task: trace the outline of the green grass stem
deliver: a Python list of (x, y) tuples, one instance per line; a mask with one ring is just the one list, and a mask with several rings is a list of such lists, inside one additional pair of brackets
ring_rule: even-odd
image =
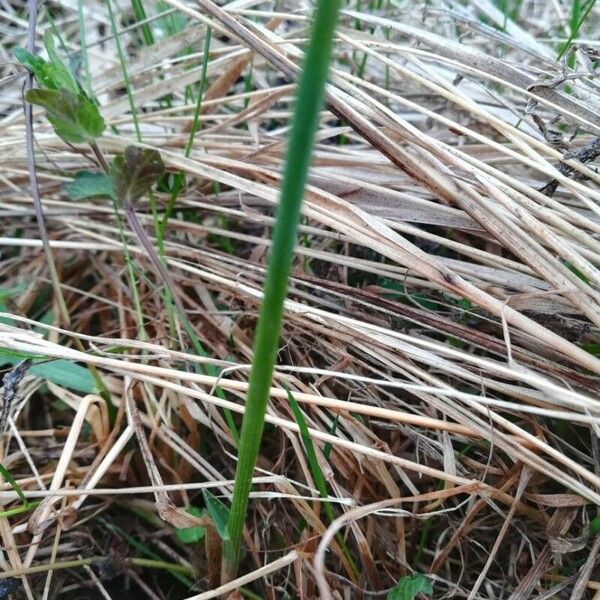
[[(291, 408), (296, 422), (299, 428), (299, 432), (314, 482), (322, 499), (324, 500), (323, 505), (328, 523), (331, 524), (335, 518), (334, 512), (331, 504), (328, 500), (329, 496), (327, 488), (327, 484), (318, 460), (315, 448), (305, 419), (302, 410), (291, 392), (284, 386), (286, 390)], [(346, 559), (348, 564), (352, 569), (355, 575), (359, 576), (359, 571), (352, 557), (349, 549), (342, 535), (338, 532), (335, 537)]]
[(87, 94), (93, 99), (93, 92), (91, 84), (91, 76), (89, 66), (89, 59), (87, 50), (87, 46), (85, 34), (85, 23), (83, 11), (83, 0), (78, 0), (78, 15), (79, 41), (84, 73), (84, 88)]
[[(202, 101), (206, 85), (207, 69), (209, 57), (211, 37), (212, 30), (209, 26), (206, 33), (202, 66), (200, 82), (198, 94), (198, 100), (195, 109), (190, 135), (184, 150), (184, 157), (189, 157), (193, 145), (196, 132), (199, 128), (200, 115), (202, 107)], [(159, 235), (158, 237), (159, 245), (164, 244), (164, 231), (171, 215), (179, 194), (183, 187), (184, 179), (184, 175), (181, 170), (175, 178), (170, 196), (161, 222), (159, 228)]]
[[(581, 3), (580, 0), (572, 0), (570, 23), (570, 33), (568, 38), (560, 50), (556, 60), (560, 60), (571, 47), (573, 41), (577, 36), (581, 27), (589, 15), (597, 0), (588, 0)], [(572, 62), (573, 63), (569, 65), (572, 69), (574, 65), (574, 58)]]
[(143, 23), (140, 26), (145, 45), (150, 46), (154, 44), (154, 37), (150, 25), (147, 21), (147, 16), (143, 4), (140, 0), (131, 0), (132, 7), (136, 21)]
[(322, 105), (336, 20), (340, 4), (340, 0), (319, 0), (317, 7), (308, 50), (300, 77), (280, 199), (273, 235), (273, 243), (257, 327), (245, 414), (242, 425), (229, 526), (230, 539), (224, 545), (222, 579), (227, 582), (236, 576), (241, 555), (243, 530), (253, 473), (261, 441), (267, 404), (278, 347), (283, 311), (301, 207), (320, 110)]
[(137, 108), (136, 108), (126, 66), (126, 60), (120, 39), (120, 34), (117, 28), (117, 26), (111, 0), (105, 0), (111, 24), (112, 33), (114, 37), (116, 47), (123, 77), (124, 84), (129, 103), (137, 141), (141, 142), (142, 138), (137, 115)]
[(330, 524), (335, 518), (331, 504), (328, 500), (329, 495), (328, 493), (326, 481), (321, 468), (319, 464), (315, 448), (302, 411), (292, 393), (286, 388), (289, 402), (296, 422), (299, 428), (300, 434), (313, 479), (321, 497), (325, 500), (324, 505), (325, 513)]

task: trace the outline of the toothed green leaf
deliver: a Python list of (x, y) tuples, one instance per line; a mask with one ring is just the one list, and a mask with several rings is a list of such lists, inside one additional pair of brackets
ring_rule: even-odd
[(114, 187), (116, 198), (126, 205), (133, 202), (148, 192), (165, 171), (165, 167), (158, 151), (149, 149), (144, 149), (134, 146), (127, 146), (124, 152), (116, 155), (110, 169), (110, 175)]
[(77, 95), (82, 91), (73, 74), (59, 56), (56, 50), (53, 37), (49, 31), (44, 36), (44, 43), (49, 56), (49, 62), (40, 57), (35, 55), (22, 48), (17, 48), (14, 53), (16, 58), (34, 75), (40, 87), (44, 89), (57, 90), (65, 89)]
[(64, 141), (72, 143), (80, 143), (101, 136), (105, 127), (104, 121), (100, 114), (97, 106), (82, 93), (76, 94), (65, 89), (57, 90), (50, 90), (34, 89), (28, 91), (25, 97), (27, 101), (46, 108), (47, 116), (55, 131)]
[(112, 181), (106, 174), (101, 172), (97, 173), (86, 171), (80, 171), (75, 174), (75, 178), (71, 181), (64, 184), (64, 189), (71, 199), (76, 200), (81, 200), (96, 197), (114, 197), (114, 190)]

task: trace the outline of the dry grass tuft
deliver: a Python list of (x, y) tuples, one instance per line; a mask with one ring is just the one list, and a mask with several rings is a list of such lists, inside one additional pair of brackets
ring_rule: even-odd
[[(71, 321), (63, 319), (52, 288), (29, 186), (22, 93), (24, 71), (12, 54), (27, 41), (27, 11), (22, 1), (0, 2), (0, 364), (4, 364), (2, 464), (15, 480), (0, 490), (1, 579), (20, 577), (20, 598), (45, 598), (138, 598), (382, 598), (404, 576), (423, 572), (433, 587), (433, 598), (600, 598), (600, 572), (597, 567), (600, 493), (600, 174), (600, 91), (597, 73), (600, 7), (593, 6), (562, 58), (556, 60), (575, 21), (571, 2), (496, 1), (408, 3), (397, 0), (350, 3), (342, 15), (295, 260), (266, 431), (250, 507), (242, 581), (219, 589), (220, 538), (211, 521), (185, 509), (205, 506), (207, 489), (228, 505), (236, 459), (235, 435), (242, 414), (253, 338), (289, 126), (292, 94), (311, 15), (308, 2), (231, 2), (220, 8), (210, 0), (147, 2), (141, 24), (128, 1), (113, 2), (144, 147), (158, 148), (171, 176), (135, 210), (151, 237), (165, 208), (176, 172), (186, 180), (165, 231), (165, 261), (197, 340), (190, 337), (179, 314), (166, 310), (164, 290), (134, 233), (124, 230), (136, 286), (132, 290), (115, 212), (107, 199), (72, 201), (62, 187), (77, 171), (98, 169), (90, 152), (61, 142), (42, 114), (34, 109), (36, 170), (48, 236)], [(44, 4), (36, 28), (38, 43), (47, 29), (60, 32), (60, 46), (87, 85), (86, 74), (110, 131), (99, 142), (108, 159), (136, 140), (132, 116), (105, 3), (58, 0)], [(323, 501), (285, 387), (300, 404), (329, 496)], [(200, 122), (190, 156), (185, 157), (199, 87), (207, 25), (213, 31)], [(73, 365), (96, 367), (109, 396), (66, 382), (65, 372), (87, 381), (87, 372)], [(201, 542), (183, 543), (175, 528), (207, 526)], [(46, 361), (39, 367), (10, 369), (31, 354)], [(144, 27), (151, 27), (154, 44), (145, 46)], [(87, 53), (80, 52), (82, 22)]]

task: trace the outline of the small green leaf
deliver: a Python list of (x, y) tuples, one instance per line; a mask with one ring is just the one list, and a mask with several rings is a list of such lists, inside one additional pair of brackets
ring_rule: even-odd
[(33, 73), (40, 87), (46, 89), (58, 91), (64, 89), (77, 95), (82, 91), (72, 72), (61, 59), (57, 53), (52, 34), (48, 30), (44, 36), (44, 43), (49, 56), (49, 62), (40, 57), (32, 54), (24, 49), (18, 47), (15, 51), (15, 56), (27, 69)]
[(94, 197), (114, 197), (114, 188), (111, 180), (106, 174), (101, 172), (97, 173), (86, 171), (80, 171), (75, 174), (74, 180), (64, 184), (64, 189), (71, 199), (76, 200), (81, 200)]
[(134, 146), (127, 146), (124, 152), (116, 155), (109, 170), (117, 199), (126, 204), (132, 203), (148, 192), (165, 171), (165, 167), (158, 151), (150, 149), (144, 149)]
[(203, 493), (207, 511), (212, 520), (219, 535), (223, 540), (230, 540), (228, 525), (230, 512), (229, 508), (209, 491), (205, 489)]
[[(63, 359), (52, 360), (36, 363), (29, 369), (29, 373), (36, 376), (64, 387), (84, 393), (97, 393), (96, 385), (94, 380), (88, 369), (71, 361)], [(0, 349), (0, 365), (9, 364), (15, 365), (27, 358), (35, 358), (33, 355), (22, 353), (13, 352), (9, 350)]]
[(49, 56), (50, 63), (46, 69), (54, 85), (52, 88), (58, 90), (65, 89), (77, 95), (81, 91), (72, 73), (59, 56), (56, 50), (53, 35), (48, 29), (44, 35), (44, 44)]
[(387, 595), (387, 600), (412, 600), (420, 594), (430, 595), (433, 594), (433, 588), (427, 577), (421, 574), (414, 574), (416, 575), (402, 577), (397, 584)]
[(473, 305), (471, 301), (467, 299), (462, 298), (458, 300), (457, 305), (460, 308), (465, 310), (469, 310), (473, 309)]
[(17, 48), (13, 51), (15, 56), (19, 62), (35, 75), (39, 72), (46, 63), (44, 59), (31, 53), (23, 48)]
[(57, 384), (83, 393), (97, 393), (96, 384), (89, 370), (86, 368), (71, 361), (60, 359), (31, 366), (30, 373)]
[(22, 490), (12, 475), (1, 463), (0, 465), (0, 473), (2, 476), (9, 484), (17, 494), (23, 504), (27, 505), (28, 501), (24, 494)]
[(48, 72), (48, 63), (42, 58), (33, 54), (22, 48), (17, 48), (14, 52), (16, 59), (22, 64), (34, 75), (38, 83), (42, 87), (52, 89), (56, 89), (55, 85), (50, 74)]
[(105, 125), (97, 106), (82, 93), (76, 94), (65, 89), (55, 90), (32, 89), (26, 93), (25, 98), (29, 102), (46, 108), (48, 119), (52, 124), (56, 133), (66, 142), (75, 143), (82, 143), (92, 138), (96, 138), (102, 135)]
[[(185, 544), (193, 544), (203, 539), (206, 533), (206, 528), (201, 526), (196, 526), (194, 527), (180, 528), (175, 531), (176, 536), (179, 541)], [(200, 509), (194, 506), (190, 506), (185, 510), (190, 514), (197, 517), (202, 517), (206, 514), (206, 510)]]

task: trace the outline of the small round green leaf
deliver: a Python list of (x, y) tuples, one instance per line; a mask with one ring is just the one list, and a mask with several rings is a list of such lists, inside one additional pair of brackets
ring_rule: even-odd
[[(177, 539), (184, 544), (191, 544), (196, 543), (202, 540), (206, 533), (206, 528), (201, 526), (196, 526), (192, 527), (189, 527), (177, 529), (175, 532)], [(194, 506), (190, 506), (185, 510), (190, 514), (197, 517), (203, 517), (207, 512)]]

